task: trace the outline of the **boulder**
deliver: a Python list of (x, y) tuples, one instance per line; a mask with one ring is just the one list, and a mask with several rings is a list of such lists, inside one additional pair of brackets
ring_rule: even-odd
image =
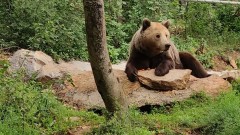
[(35, 73), (37, 73), (44, 65), (53, 64), (54, 64), (54, 62), (52, 58), (44, 53), (40, 51), (33, 51), (22, 49), (17, 51), (16, 51), (10, 59), (10, 65), (11, 65), (8, 70), (10, 72), (14, 72), (20, 69), (20, 68), (24, 68), (25, 69), (27, 74), (29, 75)]
[[(211, 76), (207, 78), (203, 78), (201, 79), (190, 76), (186, 89), (181, 90), (177, 90), (161, 91), (150, 89), (144, 87), (138, 82), (130, 82), (126, 76), (123, 70), (114, 70), (114, 74), (120, 81), (122, 85), (125, 94), (129, 102), (129, 106), (140, 107), (146, 105), (161, 105), (177, 101), (181, 101), (187, 98), (196, 93), (202, 92), (206, 92), (206, 95), (215, 97), (221, 93), (228, 91), (231, 86), (229, 82), (217, 76)], [(97, 90), (91, 70), (77, 75), (72, 75), (72, 82), (66, 82), (64, 86), (59, 85), (59, 87), (56, 86), (55, 89), (56, 93), (60, 99), (66, 103), (75, 107), (79, 109), (93, 109), (105, 107), (103, 101), (100, 95)]]
[(159, 90), (180, 90), (185, 89), (190, 78), (191, 72), (191, 70), (185, 69), (174, 69), (169, 71), (169, 73), (163, 76), (156, 76), (154, 73), (155, 69), (150, 69), (152, 70), (142, 70), (138, 72), (138, 78), (141, 84), (142, 84), (152, 89)]
[(49, 64), (42, 66), (38, 72), (36, 79), (37, 77), (37, 79), (42, 81), (42, 82), (53, 79), (59, 79), (63, 77), (63, 74), (59, 69), (57, 64)]
[(216, 96), (220, 93), (228, 91), (231, 87), (231, 84), (227, 81), (220, 77), (216, 76), (210, 76), (206, 78), (197, 78), (191, 79), (188, 85), (189, 85), (188, 89), (189, 89), (193, 92), (197, 92), (195, 93), (201, 92), (205, 92), (207, 95), (212, 96)]
[(67, 73), (71, 75), (75, 74), (75, 75), (83, 72), (84, 71), (89, 71), (93, 70), (91, 68), (91, 66), (89, 62), (75, 61), (71, 61), (69, 62), (62, 62), (59, 64), (58, 65), (59, 70), (60, 70), (65, 73)]
[(36, 79), (43, 81), (45, 81), (51, 79), (58, 79), (64, 76), (64, 74), (71, 74), (69, 75), (82, 73), (84, 71), (91, 71), (91, 66), (89, 62), (74, 61), (68, 62), (61, 62), (60, 64), (56, 64), (51, 57), (44, 53), (40, 51), (32, 51), (24, 49), (23, 49), (16, 51), (10, 59), (10, 65), (11, 65), (8, 69), (9, 72), (15, 72), (21, 68), (25, 69), (27, 75), (31, 76), (32, 74), (36, 74)]
[(240, 70), (227, 70), (225, 71), (219, 71), (221, 72), (215, 71), (209, 71), (208, 73), (213, 75), (218, 76), (229, 81), (230, 82), (231, 82), (238, 79), (239, 77), (240, 79)]

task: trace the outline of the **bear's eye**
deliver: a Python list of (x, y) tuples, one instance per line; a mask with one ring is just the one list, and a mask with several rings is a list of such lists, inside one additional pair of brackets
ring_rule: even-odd
[(156, 38), (160, 38), (160, 35), (156, 35)]

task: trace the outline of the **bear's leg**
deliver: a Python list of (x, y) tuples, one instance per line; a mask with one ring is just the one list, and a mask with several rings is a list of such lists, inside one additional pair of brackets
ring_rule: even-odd
[(189, 53), (185, 52), (179, 52), (180, 59), (184, 69), (191, 69), (192, 71), (192, 75), (198, 78), (204, 78), (210, 76), (206, 71), (200, 62)]
[(125, 70), (125, 72), (127, 75), (128, 79), (132, 82), (136, 81), (137, 79), (137, 75), (138, 71), (135, 66), (131, 63), (129, 63), (131, 62), (127, 63)]
[(170, 72), (168, 71), (174, 68), (174, 63), (171, 58), (169, 58), (167, 59), (162, 60), (158, 66), (156, 67), (155, 71), (155, 75), (158, 76), (162, 76)]
[(125, 72), (127, 75), (128, 79), (132, 82), (136, 81), (137, 79), (138, 81), (137, 72), (138, 74), (138, 70), (147, 69), (149, 68), (149, 61), (147, 59), (143, 59), (142, 57), (142, 59), (138, 58), (139, 59), (129, 59), (126, 65)]

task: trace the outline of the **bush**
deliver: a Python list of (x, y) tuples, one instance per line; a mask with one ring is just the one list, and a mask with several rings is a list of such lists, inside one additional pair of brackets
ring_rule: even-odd
[(51, 55), (55, 58), (69, 59), (74, 58), (79, 58), (85, 60), (87, 59), (86, 43), (85, 34), (85, 26), (84, 22), (83, 15), (82, 5), (80, 0), (76, 0), (72, 1), (68, 0), (44, 0), (40, 1), (36, 0), (31, 1), (27, 0), (12, 0), (0, 4), (0, 14), (4, 15), (0, 17), (0, 27), (3, 31), (0, 35), (0, 39), (3, 39), (5, 43), (9, 42), (13, 42), (15, 46), (19, 46), (21, 48), (26, 48), (36, 50), (41, 50)]

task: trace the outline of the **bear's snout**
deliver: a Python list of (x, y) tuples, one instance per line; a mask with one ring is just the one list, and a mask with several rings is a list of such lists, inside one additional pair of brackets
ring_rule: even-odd
[(167, 51), (170, 47), (172, 45), (168, 44), (165, 44), (165, 51)]

